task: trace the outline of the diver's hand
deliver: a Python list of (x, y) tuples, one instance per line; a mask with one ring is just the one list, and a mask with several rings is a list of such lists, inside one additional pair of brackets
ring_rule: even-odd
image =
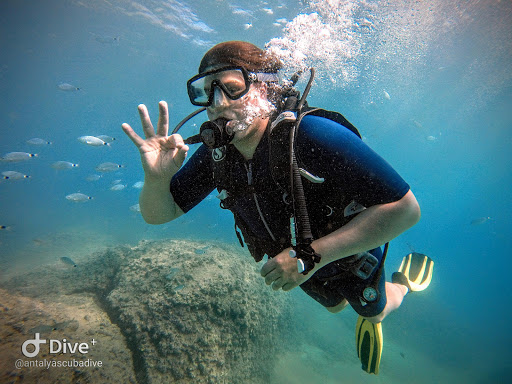
[(297, 258), (292, 258), (289, 254), (291, 247), (283, 251), (265, 263), (261, 270), (261, 276), (264, 277), (267, 285), (272, 285), (273, 290), (283, 289), (283, 291), (289, 291), (294, 288), (305, 282), (313, 275), (313, 270), (306, 275), (300, 274), (297, 269)]
[(150, 180), (169, 181), (179, 169), (183, 163), (187, 154), (189, 147), (183, 143), (183, 139), (181, 135), (175, 134), (168, 137), (169, 123), (168, 107), (166, 101), (159, 101), (159, 117), (156, 134), (150, 119), (146, 106), (141, 103), (138, 107), (145, 139), (143, 139), (138, 135), (134, 131), (127, 123), (122, 124), (122, 129), (138, 148), (141, 155), (141, 159), (146, 178)]

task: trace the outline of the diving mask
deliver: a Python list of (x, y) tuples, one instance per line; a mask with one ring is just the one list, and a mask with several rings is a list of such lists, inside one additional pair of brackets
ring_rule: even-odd
[(228, 66), (205, 72), (192, 77), (187, 83), (187, 89), (190, 100), (193, 105), (202, 106), (211, 106), (214, 98), (214, 93), (215, 87), (220, 88), (229, 99), (236, 100), (248, 93), (251, 84), (258, 81), (271, 82), (278, 82), (279, 78), (277, 74), (273, 73), (257, 73), (249, 72), (242, 67), (238, 66)]

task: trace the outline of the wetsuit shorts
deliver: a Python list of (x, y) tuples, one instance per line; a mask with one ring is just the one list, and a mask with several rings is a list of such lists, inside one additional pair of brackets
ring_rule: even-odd
[[(385, 274), (383, 269), (378, 286), (380, 296), (377, 301), (370, 303), (365, 303), (361, 298), (364, 289), (371, 284), (379, 268), (376, 268), (368, 278), (364, 280), (357, 276), (351, 271), (344, 267), (343, 258), (327, 265), (319, 270), (307, 281), (300, 286), (307, 294), (326, 307), (335, 307), (346, 299), (356, 312), (363, 317), (372, 317), (378, 315), (383, 311), (387, 301), (385, 289)], [(381, 248), (377, 248), (370, 251), (379, 261), (379, 267), (382, 257), (382, 252)]]

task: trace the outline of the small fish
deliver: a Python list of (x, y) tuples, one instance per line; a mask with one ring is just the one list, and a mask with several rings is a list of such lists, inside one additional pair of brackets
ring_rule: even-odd
[(140, 205), (138, 204), (134, 204), (136, 205), (133, 205), (129, 207), (130, 211), (135, 212), (140, 212)]
[(110, 186), (110, 190), (115, 191), (120, 191), (126, 188), (127, 185), (120, 184), (116, 184), (111, 187)]
[(98, 165), (95, 169), (96, 171), (103, 172), (110, 172), (118, 170), (119, 168), (123, 168), (126, 166), (110, 162), (106, 162)]
[(140, 189), (144, 186), (144, 182), (143, 181), (139, 181), (135, 183), (134, 183), (132, 187), (136, 189)]
[(66, 199), (75, 202), (85, 202), (94, 198), (81, 193), (74, 193), (66, 196)]
[(77, 329), (78, 327), (78, 322), (75, 320), (69, 320), (71, 321), (67, 321), (53, 324), (54, 325), (40, 325), (30, 329), (28, 334), (43, 333), (49, 333), (53, 331), (61, 330), (70, 327), (71, 325), (75, 325)]
[(95, 39), (96, 41), (101, 43), (104, 44), (114, 44), (119, 42), (120, 38), (117, 36), (113, 37), (105, 36), (96, 36)]
[(491, 217), (479, 217), (481, 218), (477, 218), (473, 220), (472, 220), (470, 224), (473, 225), (480, 225), (485, 223), (490, 220), (491, 220)]
[(405, 359), (405, 354), (402, 352), (400, 352), (400, 356)]
[(4, 155), (4, 156), (0, 158), (1, 161), (11, 162), (15, 162), (24, 161), (29, 159), (33, 157), (37, 157), (39, 155), (25, 152), (9, 152)]
[(33, 145), (41, 146), (46, 145), (51, 145), (52, 143), (52, 142), (39, 138), (33, 138), (31, 139), (26, 141), (28, 144)]
[(177, 274), (180, 270), (181, 269), (177, 268), (174, 267), (170, 269), (169, 274), (168, 274), (164, 277), (168, 280), (172, 280)]
[(56, 330), (61, 330), (63, 329), (72, 327), (73, 328), (78, 329), (79, 325), (78, 321), (76, 320), (71, 320), (67, 321), (56, 323), (53, 325), (53, 329)]
[(1, 173), (4, 176), (3, 179), (10, 180), (18, 180), (28, 178), (30, 178), (30, 176), (22, 174), (22, 173), (15, 171), (5, 171)]
[(40, 325), (30, 329), (28, 332), (28, 334), (32, 335), (36, 333), (38, 333), (43, 334), (52, 332), (54, 330), (53, 326), (47, 325)]
[(46, 242), (44, 240), (37, 238), (33, 238), (35, 239), (32, 239), (33, 244), (36, 246), (41, 246), (45, 245)]
[(0, 230), (11, 231), (12, 229), (12, 227), (11, 226), (1, 225), (0, 226)]
[(102, 146), (106, 145), (109, 146), (109, 144), (98, 138), (93, 136), (82, 136), (77, 139), (77, 140), (82, 143), (85, 144), (92, 146)]
[(96, 137), (102, 140), (106, 143), (109, 143), (115, 141), (113, 140), (117, 140), (115, 138), (107, 135), (100, 135), (96, 136)]
[(253, 24), (251, 23), (245, 23), (247, 24), (243, 24), (244, 29), (247, 30), (253, 27)]
[(421, 129), (423, 129), (423, 125), (419, 122), (418, 121), (413, 119), (412, 121), (416, 128)]
[(195, 249), (194, 252), (196, 254), (205, 254), (207, 249), (210, 247), (208, 246), (204, 246), (206, 247)]
[(91, 175), (90, 175), (86, 177), (86, 181), (90, 181), (90, 182), (99, 180), (101, 177), (101, 175), (93, 174)]
[(112, 185), (120, 184), (122, 180), (120, 179), (116, 179), (112, 181), (111, 184)]
[(438, 139), (434, 136), (430, 135), (426, 137), (426, 140), (429, 141), (433, 142), (437, 140)]
[(71, 169), (77, 167), (79, 167), (79, 164), (72, 163), (67, 161), (58, 161), (51, 164), (51, 167), (57, 170), (64, 170)]
[(73, 267), (75, 267), (77, 266), (75, 262), (71, 259), (68, 257), (61, 257), (60, 259), (63, 263)]
[(63, 91), (73, 92), (74, 91), (79, 91), (80, 89), (80, 88), (75, 86), (68, 83), (60, 83), (58, 86), (59, 89)]
[(392, 99), (391, 98), (388, 92), (384, 90), (383, 93), (384, 97), (388, 100)]

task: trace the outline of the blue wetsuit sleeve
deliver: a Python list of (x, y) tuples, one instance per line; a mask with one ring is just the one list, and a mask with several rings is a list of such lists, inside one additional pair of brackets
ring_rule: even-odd
[(400, 200), (409, 190), (409, 186), (395, 170), (380, 156), (369, 147), (356, 135), (348, 129), (333, 121), (325, 118), (314, 116), (305, 116), (300, 125), (297, 139), (299, 164), (305, 164), (307, 170), (326, 179), (326, 185), (332, 193), (347, 194), (366, 207)]
[(210, 151), (202, 144), (198, 149), (173, 177), (170, 184), (170, 190), (175, 202), (185, 213), (189, 211), (205, 198), (215, 187), (210, 159), (211, 157)]

